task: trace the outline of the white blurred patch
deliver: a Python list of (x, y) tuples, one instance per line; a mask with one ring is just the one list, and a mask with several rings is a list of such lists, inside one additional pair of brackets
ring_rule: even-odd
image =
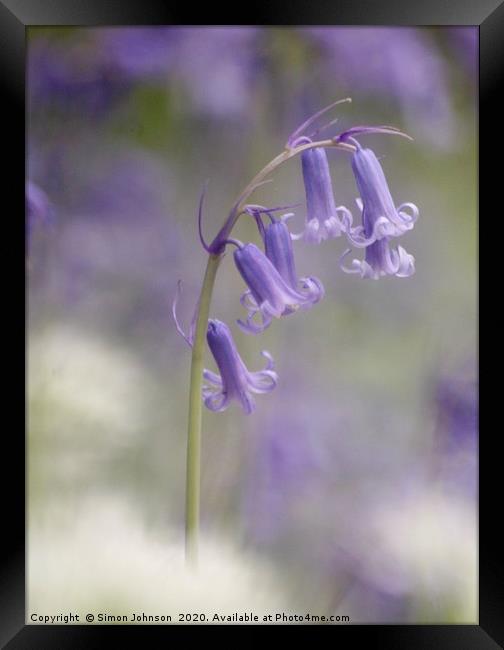
[(101, 442), (111, 438), (129, 438), (141, 429), (144, 400), (152, 389), (147, 373), (126, 350), (81, 331), (60, 325), (30, 339), (28, 350), (28, 389), (30, 404), (29, 415), (30, 433), (42, 433), (45, 437), (77, 440), (84, 433), (89, 444), (95, 437)]
[(477, 623), (478, 615), (477, 569), (477, 528), (475, 503), (470, 499), (444, 494), (434, 488), (397, 496), (394, 501), (377, 505), (369, 517), (366, 539), (352, 540), (352, 548), (348, 549), (354, 557), (359, 556), (359, 575), (385, 593), (405, 596), (411, 599), (414, 622)]
[(102, 498), (88, 503), (77, 512), (53, 512), (49, 520), (31, 522), (28, 537), (28, 613), (53, 614), (73, 612), (81, 615), (81, 621), (87, 612), (131, 616), (133, 612), (155, 615), (172, 615), (172, 623), (178, 623), (178, 613), (198, 613), (231, 615), (235, 612), (253, 612), (258, 615), (289, 611), (289, 604), (278, 577), (268, 565), (252, 555), (239, 551), (226, 539), (203, 537), (201, 545), (198, 570), (185, 568), (182, 534), (171, 531), (148, 531), (123, 504)]

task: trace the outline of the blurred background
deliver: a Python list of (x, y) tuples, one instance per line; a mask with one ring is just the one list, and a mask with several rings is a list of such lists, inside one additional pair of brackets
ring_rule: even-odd
[[(135, 606), (177, 611), (183, 590), (188, 607), (247, 607), (350, 616), (352, 622), (477, 622), (476, 132), (478, 28), (116, 28), (29, 28), (28, 52), (27, 215), (28, 333), (28, 480), (29, 608), (103, 606), (105, 611)], [(236, 327), (243, 284), (228, 254), (219, 271), (211, 314), (230, 325), (243, 358), (251, 371), (263, 368), (262, 348), (274, 355), (280, 380), (274, 393), (258, 396), (256, 412), (247, 418), (235, 403), (224, 413), (203, 412), (202, 528), (211, 550), (200, 583), (194, 585), (164, 557), (165, 538), (177, 563), (183, 544), (186, 437), (190, 351), (174, 328), (170, 309), (178, 278), (184, 281), (178, 316), (189, 324), (207, 260), (197, 236), (197, 207), (202, 185), (210, 179), (203, 227), (208, 239), (217, 231), (239, 192), (259, 169), (282, 150), (289, 134), (313, 112), (347, 95), (354, 101), (335, 108), (339, 121), (333, 132), (358, 124), (391, 124), (408, 132), (414, 141), (375, 135), (361, 138), (380, 157), (396, 204), (411, 201), (421, 209), (418, 223), (400, 242), (416, 259), (416, 275), (407, 279), (387, 277), (375, 282), (342, 273), (337, 262), (346, 245), (340, 238), (316, 246), (295, 242), (298, 273), (320, 277), (327, 295), (315, 309), (276, 321), (261, 337), (246, 336)], [(290, 224), (295, 233), (302, 229), (305, 212), (300, 160), (291, 160), (252, 199), (267, 206), (302, 202)], [(358, 222), (355, 184), (346, 153), (328, 151), (337, 205), (349, 206)], [(254, 226), (244, 218), (235, 230), (237, 238), (259, 242)]]

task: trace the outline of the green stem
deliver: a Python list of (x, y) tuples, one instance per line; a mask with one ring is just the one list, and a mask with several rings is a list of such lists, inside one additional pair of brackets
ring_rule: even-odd
[(210, 255), (208, 260), (199, 301), (197, 321), (192, 350), (190, 381), (188, 437), (187, 446), (186, 501), (186, 561), (196, 565), (198, 558), (199, 519), (201, 450), (202, 390), (204, 354), (206, 333), (211, 299), (215, 279), (221, 256)]
[[(188, 436), (187, 447), (186, 501), (186, 560), (188, 564), (196, 565), (198, 560), (201, 457), (202, 392), (204, 353), (208, 319), (213, 289), (218, 268), (222, 256), (210, 254), (208, 260), (199, 300), (196, 328), (192, 349), (190, 380)], [(331, 140), (304, 144), (284, 151), (264, 167), (252, 180), (241, 194), (242, 200), (230, 225), (229, 232), (237, 221), (242, 207), (255, 187), (280, 165), (305, 150), (316, 147), (334, 147), (352, 152), (356, 147), (343, 143), (335, 143)]]

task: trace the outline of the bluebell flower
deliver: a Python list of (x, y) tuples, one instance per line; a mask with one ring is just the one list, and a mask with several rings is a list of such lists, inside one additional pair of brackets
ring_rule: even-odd
[[(203, 369), (203, 378), (209, 383), (203, 386), (202, 396), (206, 407), (213, 411), (218, 412), (225, 410), (232, 399), (238, 400), (246, 414), (252, 413), (255, 408), (255, 402), (252, 393), (269, 393), (276, 387), (278, 376), (274, 369), (274, 361), (269, 352), (263, 349), (262, 354), (267, 360), (266, 368), (260, 371), (250, 372), (245, 365), (238, 352), (229, 327), (224, 323), (215, 319), (209, 319), (207, 330), (207, 341), (219, 370), (220, 374), (215, 373), (207, 369)], [(179, 280), (172, 306), (172, 312), (177, 330), (191, 348), (193, 345), (196, 327), (197, 304), (190, 326), (188, 335), (184, 332), (178, 320), (177, 313), (177, 304), (181, 288), (181, 284)]]
[(394, 275), (398, 277), (408, 277), (414, 274), (415, 270), (414, 261), (414, 257), (406, 251), (403, 247), (399, 246), (395, 249), (391, 249), (387, 238), (375, 242), (367, 247), (364, 260), (353, 259), (350, 267), (345, 267), (342, 262), (347, 256), (351, 249), (347, 249), (342, 256), (340, 260), (340, 265), (342, 270), (347, 273), (356, 273), (360, 274), (362, 278), (377, 279), (386, 275)]
[[(309, 242), (318, 244), (325, 239), (339, 237), (344, 229), (339, 213), (343, 214), (345, 222), (352, 217), (347, 208), (342, 206), (336, 207), (327, 156), (324, 148), (320, 147), (304, 149), (301, 154), (302, 170), (306, 199), (306, 218), (304, 231), (295, 235), (291, 235), (294, 240), (302, 238)], [(318, 128), (307, 136), (305, 133), (307, 128), (317, 122), (321, 116), (339, 104), (350, 102), (350, 97), (332, 103), (310, 117), (289, 136), (286, 145), (288, 149), (312, 143), (312, 139), (321, 131), (326, 129), (337, 121), (336, 119)]]
[[(260, 333), (269, 326), (273, 317), (279, 318), (294, 312), (300, 309), (305, 310), (310, 308), (324, 297), (324, 289), (319, 280), (313, 277), (300, 279), (301, 288), (297, 288), (297, 284), (291, 284), (294, 278), (293, 273), (292, 250), (282, 249), (282, 242), (276, 238), (276, 228), (269, 237), (268, 248), (271, 256), (275, 252), (276, 259), (279, 264), (282, 259), (281, 265), (283, 276), (271, 260), (256, 246), (252, 242), (245, 245), (237, 242), (238, 247), (234, 254), (235, 263), (248, 288), (240, 298), (240, 302), (249, 312), (245, 323), (239, 319), (238, 323), (241, 329), (249, 333)], [(260, 315), (261, 323), (252, 322), (256, 315)]]
[(215, 319), (210, 319), (208, 323), (207, 336), (207, 341), (219, 369), (220, 375), (205, 369), (203, 375), (208, 384), (203, 387), (203, 397), (205, 406), (213, 411), (219, 412), (225, 410), (233, 399), (238, 401), (247, 415), (255, 410), (255, 400), (252, 394), (270, 393), (277, 385), (278, 376), (274, 369), (274, 362), (270, 354), (266, 351), (261, 352), (267, 360), (266, 369), (255, 372), (250, 372), (245, 365), (239, 354), (229, 328), (225, 323)]
[[(363, 277), (376, 279), (385, 275), (395, 275), (399, 277), (408, 277), (414, 273), (414, 258), (399, 245), (396, 251), (389, 246), (391, 238), (398, 237), (412, 229), (418, 217), (418, 208), (412, 203), (404, 203), (396, 208), (393, 200), (382, 167), (372, 149), (363, 149), (353, 138), (347, 138), (354, 142), (357, 148), (352, 157), (352, 168), (361, 198), (357, 201), (362, 213), (362, 225), (352, 229), (350, 220), (345, 223), (346, 234), (350, 243), (357, 247), (366, 249), (365, 260), (361, 261), (354, 259), (351, 268), (341, 267), (347, 273), (358, 273)], [(343, 255), (342, 260), (350, 252), (349, 248)]]
[[(285, 219), (293, 215), (285, 215), (281, 220), (272, 219), (272, 222), (265, 228), (264, 235), (265, 253), (268, 258), (273, 264), (286, 283), (293, 289), (297, 289), (299, 282), (296, 270), (291, 235), (285, 222)], [(303, 278), (300, 282), (304, 282)]]
[[(283, 206), (272, 208), (268, 208), (258, 205), (246, 205), (243, 211), (253, 216), (256, 221), (260, 235), (264, 243), (266, 256), (273, 264), (286, 283), (292, 288), (297, 289), (299, 281), (297, 276), (291, 235), (285, 222), (295, 214), (293, 213), (286, 213), (279, 219), (272, 214), (279, 210), (284, 210), (291, 206)], [(263, 214), (267, 215), (271, 222), (266, 228), (264, 225), (260, 216)]]
[(263, 238), (265, 247), (265, 253), (268, 258), (273, 264), (282, 278), (290, 288), (298, 291), (300, 287), (302, 291), (312, 288), (318, 288), (321, 293), (319, 300), (323, 297), (324, 291), (322, 283), (316, 277), (306, 277), (298, 278), (296, 268), (291, 234), (286, 224), (287, 219), (294, 215), (289, 213), (278, 219), (270, 215), (271, 222), (264, 230)]
[(338, 216), (342, 212), (344, 222), (350, 218), (349, 210), (343, 206), (336, 207), (326, 151), (322, 148), (305, 149), (301, 154), (303, 178), (306, 197), (306, 219), (305, 228), (302, 233), (292, 235), (293, 239), (303, 238), (307, 242), (319, 244), (323, 240), (340, 236), (344, 229), (344, 223)]

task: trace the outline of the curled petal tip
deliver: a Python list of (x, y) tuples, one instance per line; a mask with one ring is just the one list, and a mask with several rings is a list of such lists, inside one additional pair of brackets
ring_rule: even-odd
[(261, 351), (262, 356), (266, 358), (268, 362), (265, 370), (269, 370), (273, 371), (275, 367), (275, 363), (273, 358), (271, 354), (266, 350)]

